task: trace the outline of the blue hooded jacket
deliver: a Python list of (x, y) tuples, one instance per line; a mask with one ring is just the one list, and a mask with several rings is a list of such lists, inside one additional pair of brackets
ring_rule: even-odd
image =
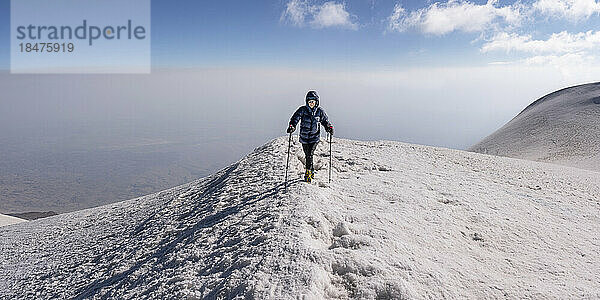
[(320, 142), (320, 124), (326, 127), (330, 127), (331, 125), (327, 115), (323, 109), (319, 107), (319, 98), (314, 91), (312, 95), (316, 98), (316, 105), (312, 110), (308, 104), (309, 96), (312, 91), (307, 96), (305, 105), (298, 108), (291, 118), (289, 124), (295, 127), (301, 120), (300, 129), (300, 143), (305, 144)]

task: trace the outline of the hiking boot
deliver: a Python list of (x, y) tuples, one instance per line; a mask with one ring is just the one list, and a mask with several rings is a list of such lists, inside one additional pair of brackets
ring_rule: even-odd
[(314, 174), (312, 170), (306, 170), (304, 180), (309, 183), (314, 179)]

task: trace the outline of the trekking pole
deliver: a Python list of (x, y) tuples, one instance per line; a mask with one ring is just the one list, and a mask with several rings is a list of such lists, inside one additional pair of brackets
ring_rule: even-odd
[(285, 181), (285, 191), (287, 194), (287, 186), (288, 168), (289, 162), (290, 150), (291, 146), (292, 132), (290, 132), (289, 135), (288, 145), (287, 160), (286, 164)]
[(332, 143), (332, 135), (330, 132), (329, 137), (329, 153), (330, 159), (329, 176), (329, 183), (331, 183), (331, 179), (332, 165), (332, 149), (331, 151)]

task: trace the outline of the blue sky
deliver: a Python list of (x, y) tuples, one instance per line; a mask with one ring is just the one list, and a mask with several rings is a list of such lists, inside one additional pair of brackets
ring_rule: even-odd
[[(131, 110), (113, 111), (114, 103), (137, 101), (153, 116), (159, 115), (176, 129), (187, 128), (194, 133), (196, 124), (176, 125), (184, 121), (207, 117), (204, 107), (212, 102), (229, 117), (244, 122), (226, 128), (252, 128), (262, 138), (280, 135), (292, 110), (301, 104), (308, 88), (318, 90), (342, 137), (364, 139), (389, 139), (464, 149), (499, 128), (535, 99), (561, 88), (599, 80), (600, 66), (597, 56), (600, 45), (600, 2), (593, 0), (463, 1), (382, 1), (370, 0), (348, 1), (287, 0), (265, 1), (180, 1), (153, 0), (152, 5), (152, 75), (127, 77), (61, 76), (12, 76), (3, 72), (5, 104), (15, 105), (43, 99), (49, 107), (59, 107), (66, 97), (81, 105), (76, 113), (66, 115), (44, 108), (31, 120), (80, 118), (82, 123), (97, 119), (110, 125), (113, 115), (120, 113), (127, 117)], [(0, 69), (9, 69), (9, 0), (0, 0), (0, 39), (6, 46), (0, 48)], [(0, 111), (12, 126), (31, 114), (26, 104), (16, 113), (10, 110)], [(106, 99), (112, 99), (110, 110), (90, 109), (97, 106), (105, 109)], [(138, 120), (153, 119), (145, 115)], [(123, 85), (115, 84), (122, 79)]]
[[(538, 61), (562, 64), (580, 60), (594, 60), (597, 47), (595, 28), (598, 28), (600, 7), (594, 0), (536, 0), (519, 2), (507, 1), (386, 1), (367, 0), (343, 2), (337, 1), (178, 1), (152, 0), (152, 61), (154, 67), (224, 67), (257, 66), (287, 68), (309, 68), (348, 70), (386, 70), (410, 67), (447, 66), (472, 66), (499, 63), (531, 62), (536, 56)], [(0, 39), (6, 46), (9, 41), (9, 0), (0, 0)], [(0, 47), (0, 69), (9, 68), (8, 46)], [(562, 36), (551, 41), (551, 34), (567, 32)], [(564, 48), (568, 43), (581, 45)], [(592, 30), (588, 36), (577, 35)]]

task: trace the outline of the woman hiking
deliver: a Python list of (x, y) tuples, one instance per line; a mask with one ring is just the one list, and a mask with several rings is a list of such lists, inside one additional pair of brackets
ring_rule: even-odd
[(325, 112), (319, 105), (319, 97), (315, 91), (309, 91), (306, 96), (306, 105), (299, 107), (291, 117), (287, 131), (288, 134), (294, 132), (299, 121), (301, 120), (299, 140), (302, 145), (305, 156), (306, 166), (305, 176), (304, 178), (306, 182), (311, 182), (314, 177), (313, 155), (317, 145), (320, 140), (320, 125), (324, 126), (326, 131), (332, 135), (333, 135), (333, 127), (329, 120)]

